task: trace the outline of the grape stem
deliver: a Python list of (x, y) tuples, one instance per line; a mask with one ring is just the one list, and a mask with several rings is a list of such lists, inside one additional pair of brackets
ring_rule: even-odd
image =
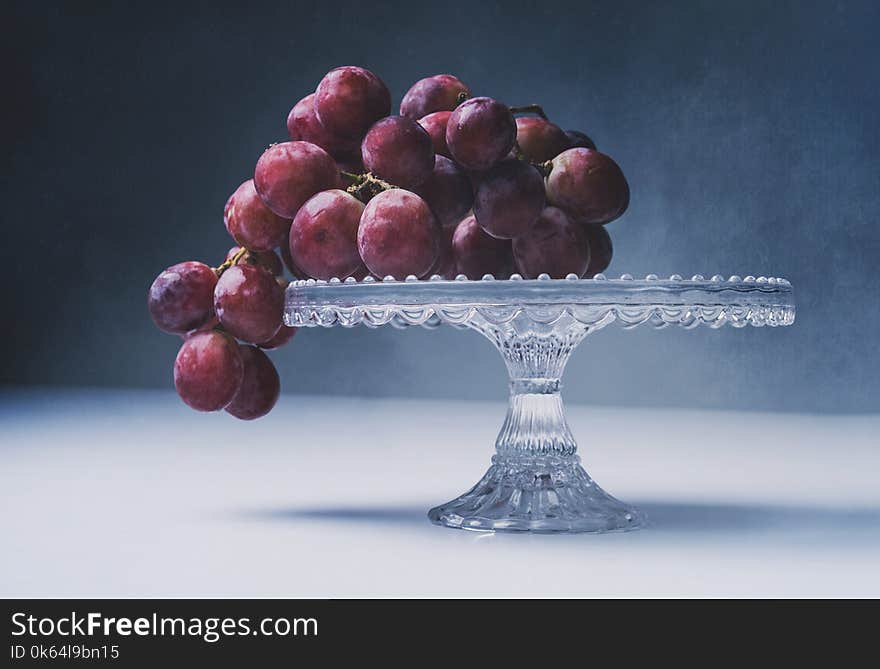
[(219, 266), (213, 269), (219, 278), (226, 270), (235, 265), (248, 253), (248, 248), (242, 247), (232, 256), (228, 258)]
[(369, 172), (361, 175), (344, 172), (341, 173), (345, 176), (354, 179), (355, 182), (345, 190), (366, 204), (373, 197), (386, 190), (398, 187), (375, 176)]
[(510, 107), (509, 109), (512, 114), (523, 113), (532, 113), (536, 114), (546, 121), (550, 120), (544, 111), (541, 105), (535, 104), (515, 107)]
[(546, 178), (551, 173), (553, 164), (553, 160), (548, 160), (541, 163), (533, 163), (533, 166)]

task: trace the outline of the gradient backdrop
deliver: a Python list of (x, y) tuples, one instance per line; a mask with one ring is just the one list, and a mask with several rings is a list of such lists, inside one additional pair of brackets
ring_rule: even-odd
[[(609, 226), (617, 252), (609, 273), (778, 275), (792, 279), (798, 302), (797, 324), (790, 329), (622, 331), (613, 326), (595, 335), (574, 355), (565, 378), (567, 399), (571, 402), (853, 412), (880, 410), (880, 366), (876, 352), (880, 322), (880, 188), (879, 4), (872, 2), (359, 2), (291, 2), (263, 6), (257, 2), (161, 7), (165, 3), (6, 3), (0, 52), (4, 81), (2, 170), (5, 355), (0, 382), (11, 385), (171, 387), (171, 367), (179, 341), (152, 328), (144, 296), (153, 277), (165, 266), (189, 258), (218, 264), (231, 244), (222, 225), (222, 206), (268, 143), (284, 139), (286, 113), (332, 66), (362, 64), (384, 77), (397, 103), (412, 81), (431, 74), (451, 71), (475, 90), (513, 104), (540, 102), (562, 127), (584, 129), (623, 166), (633, 191), (627, 216)], [(500, 358), (478, 334), (441, 330), (309, 330), (274, 355), (287, 393), (311, 393), (502, 398), (506, 379)]]

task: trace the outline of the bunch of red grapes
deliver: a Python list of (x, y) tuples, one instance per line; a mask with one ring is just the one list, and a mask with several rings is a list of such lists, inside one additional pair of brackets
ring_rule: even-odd
[(528, 279), (545, 273), (554, 278), (591, 277), (608, 268), (613, 246), (604, 225), (624, 214), (629, 202), (629, 188), (621, 169), (582, 132), (562, 129), (549, 121), (539, 106), (510, 107), (490, 97), (473, 97), (470, 88), (453, 75), (437, 75), (417, 81), (402, 99), (399, 115), (391, 115), (390, 91), (379, 77), (362, 67), (350, 66), (333, 69), (288, 113), (288, 141), (271, 145), (258, 160), (253, 175), (231, 194), (223, 210), (226, 229), (236, 243), (219, 268), (190, 260), (168, 268), (155, 279), (148, 293), (148, 308), (157, 327), (185, 339), (174, 364), (175, 388), (185, 403), (201, 412), (222, 410), (247, 421), (267, 414), (276, 403), (280, 389), (279, 375), (264, 350), (282, 347), (297, 331), (283, 324), (284, 265), (295, 278), (440, 277), (479, 279), (488, 273), (501, 280), (517, 273)]

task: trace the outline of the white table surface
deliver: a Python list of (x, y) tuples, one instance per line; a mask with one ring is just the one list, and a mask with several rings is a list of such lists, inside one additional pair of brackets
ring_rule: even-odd
[(604, 489), (645, 509), (654, 526), (626, 534), (571, 536), (479, 534), (434, 527), (425, 518), (427, 508), (461, 494), (485, 472), (504, 404), (284, 396), (270, 417), (251, 423), (191, 412), (169, 391), (12, 391), (0, 393), (0, 533), (0, 596), (283, 596), (306, 597), (423, 596), (880, 596), (880, 416), (836, 416), (569, 407), (568, 415), (587, 469)]

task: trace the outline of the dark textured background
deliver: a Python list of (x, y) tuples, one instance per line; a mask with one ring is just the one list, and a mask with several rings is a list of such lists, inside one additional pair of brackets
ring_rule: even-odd
[[(540, 101), (559, 125), (584, 129), (623, 166), (633, 191), (627, 216), (610, 226), (617, 252), (609, 273), (785, 275), (796, 285), (798, 322), (789, 330), (603, 331), (584, 344), (569, 366), (566, 382), (569, 401), (824, 411), (880, 410), (878, 227), (880, 5), (870, 2), (604, 2), (278, 3), (264, 10), (254, 1), (230, 9), (215, 3), (168, 8), (124, 3), (5, 4), (0, 59), (4, 73), (2, 177), (5, 343), (2, 383), (167, 387), (178, 341), (153, 329), (145, 308), (145, 292), (154, 275), (172, 262), (198, 258), (217, 265), (230, 244), (222, 225), (222, 204), (268, 143), (284, 138), (286, 113), (333, 65), (361, 64), (383, 76), (397, 101), (415, 79), (442, 71), (457, 74), (476, 91), (516, 104)], [(505, 377), (500, 359), (476, 333), (433, 331), (308, 330), (275, 356), (287, 392), (476, 397), (502, 397)]]

